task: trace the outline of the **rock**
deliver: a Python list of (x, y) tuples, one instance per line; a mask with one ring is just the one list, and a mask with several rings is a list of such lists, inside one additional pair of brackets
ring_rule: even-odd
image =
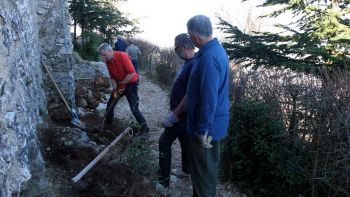
[(95, 112), (98, 113), (99, 116), (103, 117), (107, 107), (107, 104), (103, 103), (99, 103), (97, 107), (95, 108)]
[(109, 89), (105, 89), (104, 93), (109, 94), (111, 94), (112, 90), (112, 88), (107, 88)]
[(89, 99), (89, 108), (94, 109), (99, 105), (100, 101), (95, 99), (91, 99), (90, 101)]
[(100, 96), (100, 100), (103, 102), (107, 100), (106, 94), (103, 92), (99, 92)]
[(48, 110), (53, 110), (53, 109), (61, 106), (61, 104), (59, 103), (50, 102), (50, 104), (49, 102), (47, 106)]
[(10, 128), (14, 128), (15, 126), (16, 116), (16, 112), (7, 112), (5, 115), (5, 119), (7, 123), (7, 126)]
[(96, 91), (93, 93), (93, 97), (97, 100), (101, 100), (101, 96), (100, 92)]
[(89, 105), (87, 100), (84, 98), (80, 98), (78, 101), (77, 106), (85, 108)]
[(106, 77), (96, 77), (95, 80), (95, 85), (98, 86), (108, 88), (110, 85), (110, 78)]
[(87, 97), (90, 101), (91, 98), (92, 100), (93, 94), (91, 90), (88, 90), (87, 93)]
[(83, 86), (78, 84), (76, 87), (75, 92), (76, 97), (88, 97), (88, 92), (87, 88), (83, 87)]

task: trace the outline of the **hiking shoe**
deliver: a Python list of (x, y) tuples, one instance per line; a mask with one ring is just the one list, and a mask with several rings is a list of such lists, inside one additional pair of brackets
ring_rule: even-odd
[(140, 136), (142, 140), (148, 140), (149, 136), (149, 128), (147, 127), (143, 127), (145, 128), (141, 128), (140, 131), (141, 132)]
[(185, 178), (189, 178), (190, 177), (190, 173), (183, 172), (182, 170), (178, 169), (172, 169), (171, 172), (173, 175), (181, 179)]
[(170, 194), (169, 187), (165, 187), (165, 186), (158, 182), (155, 187), (156, 191), (162, 195), (163, 196), (170, 196)]
[(149, 132), (145, 133), (141, 133), (140, 136), (141, 140), (148, 140), (149, 138)]

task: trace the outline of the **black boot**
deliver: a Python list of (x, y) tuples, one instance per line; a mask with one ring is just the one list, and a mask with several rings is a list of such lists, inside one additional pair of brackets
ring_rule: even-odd
[(141, 135), (141, 139), (146, 140), (149, 138), (149, 129), (146, 123), (143, 123), (141, 126), (140, 130), (141, 134), (140, 137)]

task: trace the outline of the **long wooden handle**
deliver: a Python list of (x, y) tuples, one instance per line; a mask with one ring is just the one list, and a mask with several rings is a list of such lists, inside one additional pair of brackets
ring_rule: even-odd
[[(122, 97), (117, 97), (119, 98), (113, 98), (112, 102), (111, 103), (108, 108), (107, 108), (105, 113), (101, 121), (99, 122), (98, 127), (98, 128), (102, 126), (103, 126), (104, 123), (106, 119), (108, 114), (109, 114), (112, 109), (114, 109), (113, 105), (114, 107), (114, 104)], [(112, 94), (111, 96), (113, 96)]]
[(74, 177), (72, 179), (73, 182), (78, 182), (90, 169), (96, 165), (98, 161), (102, 159), (110, 149), (113, 146), (123, 137), (123, 135), (133, 130), (129, 127), (125, 129), (118, 137), (114, 139), (110, 145), (109, 145), (93, 160), (81, 171)]
[(71, 108), (68, 104), (62, 93), (54, 80), (54, 79), (49, 70), (47, 65), (42, 61), (42, 63), (45, 69), (49, 76), (49, 77), (53, 83), (58, 93), (66, 106), (68, 108), (69, 112), (72, 112)]

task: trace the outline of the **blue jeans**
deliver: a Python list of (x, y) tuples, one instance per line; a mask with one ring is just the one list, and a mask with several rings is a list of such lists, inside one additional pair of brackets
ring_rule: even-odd
[(133, 59), (131, 60), (137, 74), (139, 73), (138, 70), (139, 70), (139, 66), (137, 60), (138, 59)]
[[(139, 102), (137, 82), (133, 84), (127, 84), (122, 96), (126, 96), (132, 113), (140, 125), (141, 126), (141, 130), (144, 131), (146, 129), (148, 129), (146, 121), (142, 114), (139, 110), (138, 105), (139, 107)], [(106, 119), (106, 124), (111, 124), (113, 120), (114, 116), (114, 108), (117, 103), (116, 101), (113, 107), (112, 105), (112, 108), (109, 114), (107, 114)], [(113, 100), (113, 95), (111, 95), (107, 103), (107, 108), (110, 106)]]
[(168, 187), (169, 185), (171, 165), (171, 155), (172, 157), (171, 147), (174, 141), (178, 138), (180, 143), (181, 148), (182, 164), (182, 171), (186, 173), (190, 173), (189, 165), (188, 152), (189, 152), (188, 147), (188, 136), (186, 130), (187, 124), (186, 117), (182, 117), (179, 122), (175, 123), (172, 127), (166, 128), (159, 138), (159, 175), (160, 173), (159, 181), (164, 187)]

